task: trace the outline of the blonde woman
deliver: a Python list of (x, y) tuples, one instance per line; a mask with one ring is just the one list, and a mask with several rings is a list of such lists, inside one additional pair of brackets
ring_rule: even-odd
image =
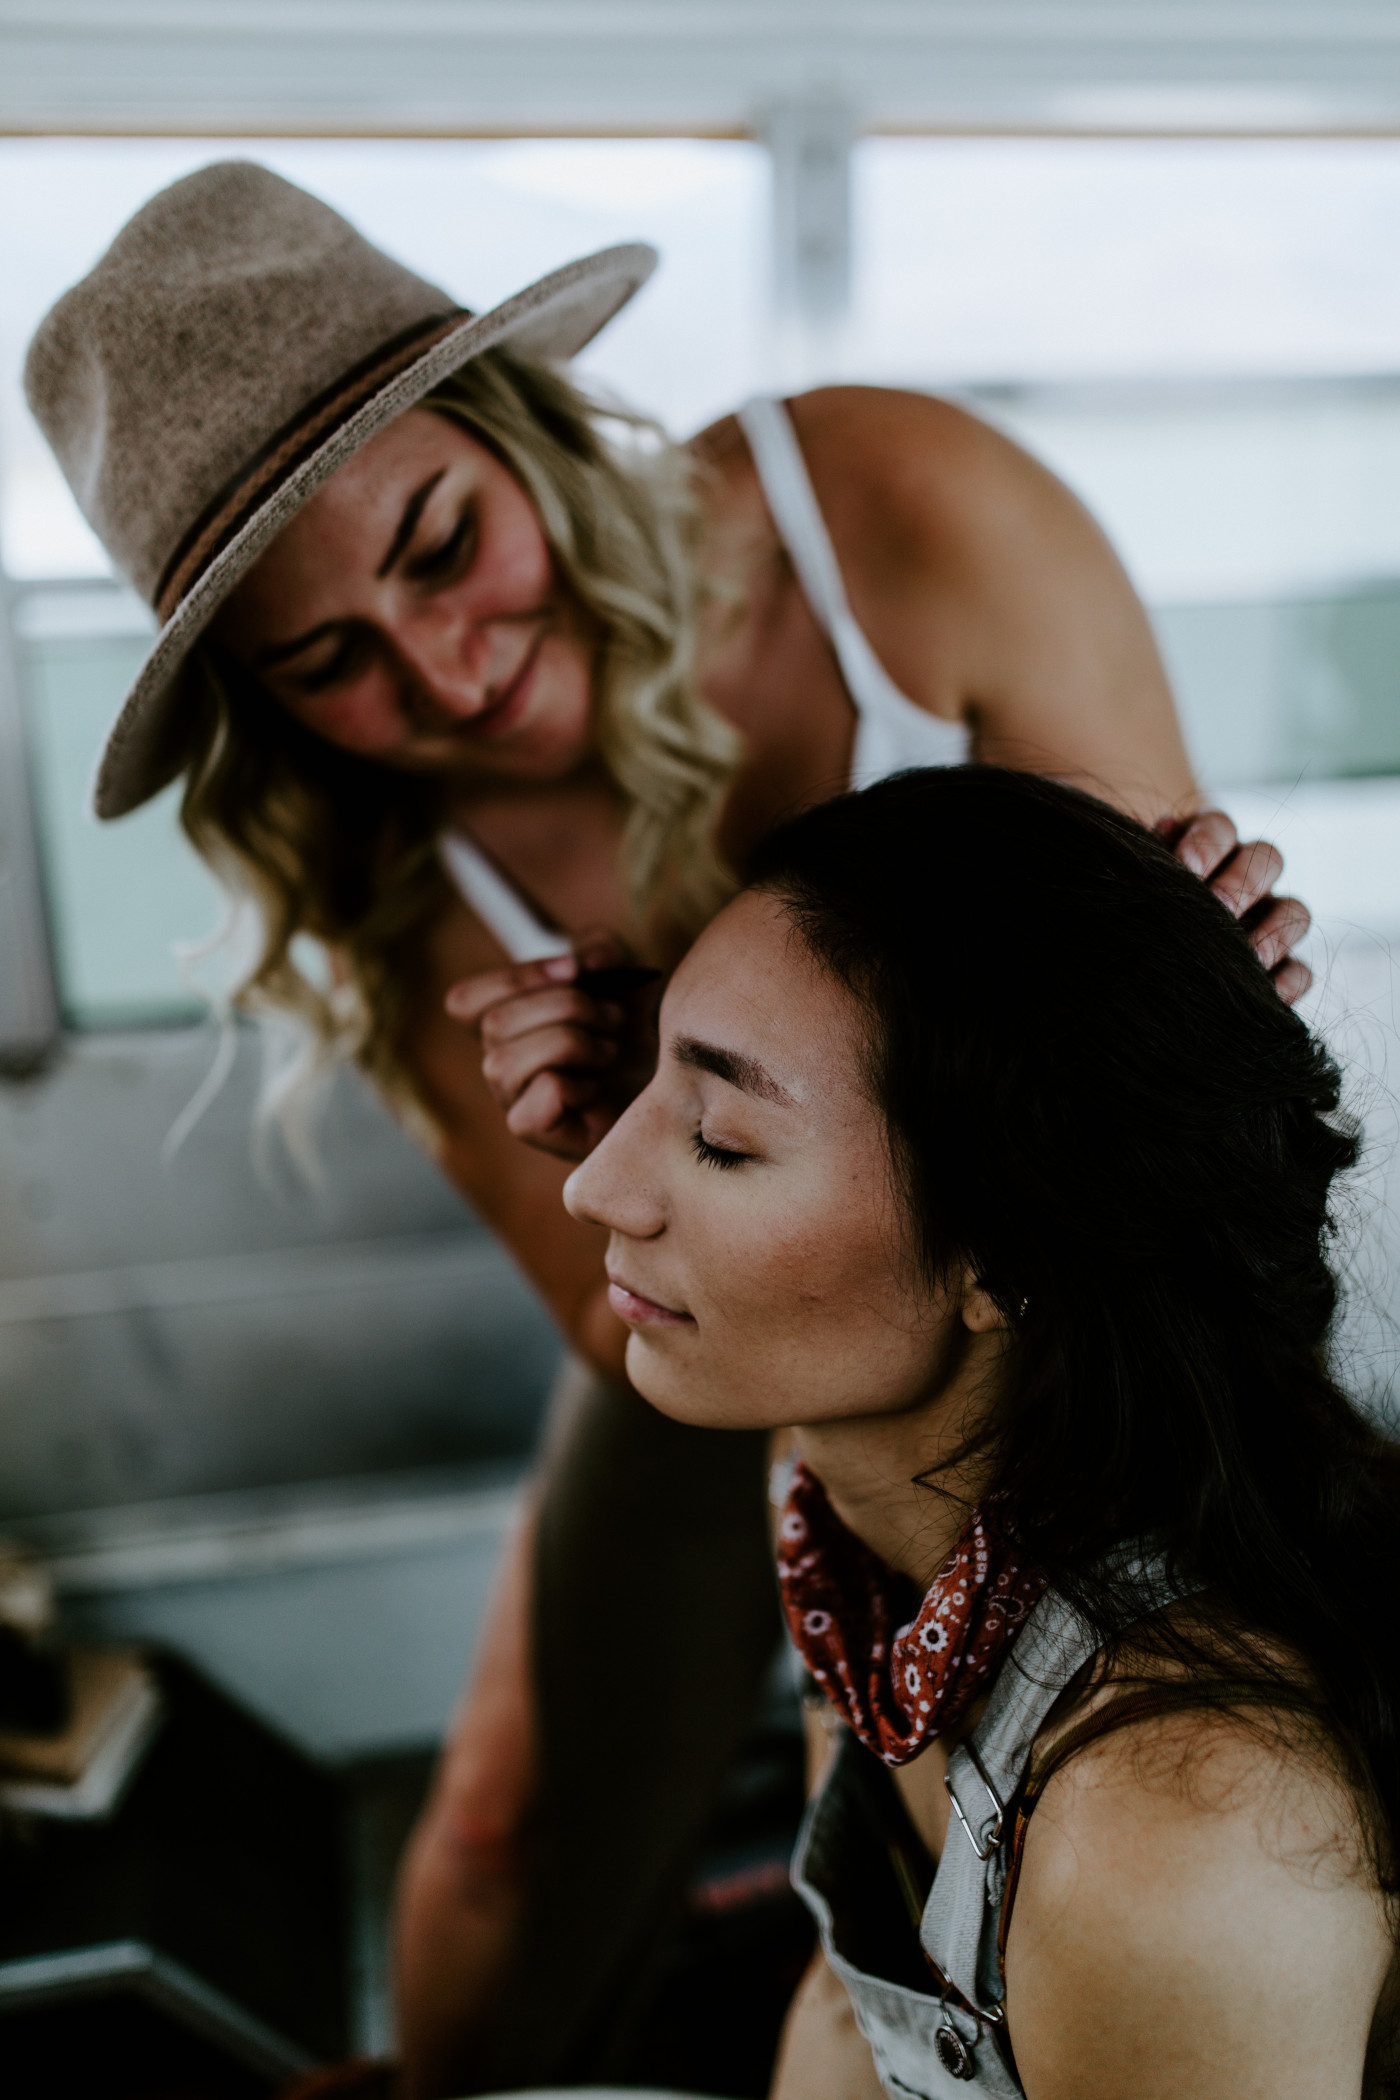
[[(1105, 539), (1064, 487), (1012, 444), (956, 408), (913, 394), (844, 387), (748, 407), (681, 451), (640, 420), (592, 404), (562, 366), (646, 279), (650, 250), (617, 248), (560, 271), (477, 317), (367, 243), (329, 208), (259, 167), (209, 167), (152, 199), (39, 329), (27, 366), (28, 397), (91, 523), (160, 616), (161, 633), (109, 739), (95, 791), (98, 814), (115, 818), (182, 776), (184, 828), (229, 887), (260, 905), (265, 941), (240, 1003), (298, 1017), (314, 1057), (358, 1060), (530, 1275), (585, 1365), (506, 1571), (469, 1698), (408, 1861), (399, 1931), (406, 2092), (581, 2077), (608, 2066), (609, 2006), (656, 1936), (771, 1656), (777, 1628), (763, 1536), (762, 1439), (713, 1439), (650, 1414), (622, 1382), (626, 1332), (608, 1304), (600, 1232), (563, 1212), (564, 1163), (586, 1154), (647, 1075), (651, 997), (639, 974), (668, 971), (723, 901), (750, 850), (780, 816), (903, 767), (981, 759), (1071, 778), (1178, 836), (1177, 853), (1240, 916), (1286, 999), (1307, 981), (1291, 954), (1307, 913), (1270, 895), (1279, 856), (1202, 813), (1148, 623)], [(330, 951), (332, 990), (302, 973), (294, 942), (308, 934)]]

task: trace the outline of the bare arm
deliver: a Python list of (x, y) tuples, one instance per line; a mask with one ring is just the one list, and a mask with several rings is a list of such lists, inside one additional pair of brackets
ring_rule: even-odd
[(1053, 474), (991, 427), (948, 403), (892, 390), (834, 387), (803, 397), (792, 407), (818, 496), (831, 525), (854, 611), (900, 688), (932, 712), (968, 722), (981, 760), (1066, 778), (1153, 824), (1179, 823), (1178, 852), (1238, 916), (1250, 912), (1250, 934), (1285, 999), (1296, 998), (1309, 981), (1305, 966), (1284, 959), (1308, 927), (1308, 912), (1292, 898), (1265, 901), (1282, 868), (1276, 849), (1254, 841), (1241, 847), (1228, 820), (1214, 812), (1194, 824), (1199, 798), (1161, 658), (1146, 613), (1109, 541), (1085, 508)]
[(535, 1531), (533, 1506), (524, 1516), (507, 1547), (484, 1626), (481, 1648), (429, 1798), (406, 1852), (400, 1874), (395, 1917), (396, 2005), (402, 2066), (397, 2100), (431, 2100), (471, 2077), (474, 2055), (488, 2035), (514, 1951), (525, 1893), (523, 1850), (535, 1780), (534, 1710), (530, 1690), (528, 1609)]
[(831, 387), (793, 402), (794, 420), (847, 584), (852, 608), (897, 684), (929, 711), (970, 722), (983, 760), (1070, 777), (1148, 821), (1195, 807), (1196, 791), (1168, 684), (1147, 616), (1109, 542), (1088, 512), (1053, 474), (987, 424), (946, 402), (896, 390)]
[[(1357, 1854), (1355, 1813), (1334, 1782), (1295, 1753), (1262, 1742), (1237, 1724), (1197, 1718), (1119, 1734), (1077, 1756), (1052, 1780), (1029, 1828), (1008, 1942), (1007, 2023), (1028, 2100), (1358, 2100), (1370, 2025), (1392, 1955), (1380, 1898)], [(1183, 1763), (1188, 1726), (1196, 1748)]]
[(784, 2024), (768, 2100), (884, 2100), (884, 2091), (868, 2044), (857, 2026), (848, 1994), (818, 1948), (804, 1976)]

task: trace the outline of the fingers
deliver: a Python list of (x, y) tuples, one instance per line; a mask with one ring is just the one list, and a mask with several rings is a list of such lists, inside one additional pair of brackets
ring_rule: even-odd
[(1176, 840), (1174, 848), (1176, 857), (1188, 868), (1203, 879), (1209, 880), (1238, 846), (1238, 835), (1232, 820), (1221, 810), (1206, 810), (1192, 816)]
[(455, 983), (446, 993), (444, 1003), (448, 1014), (469, 1026), (476, 1026), (486, 1012), (503, 1001), (554, 985), (571, 982), (578, 974), (580, 963), (576, 952), (478, 974)]
[(538, 1073), (507, 1112), (506, 1125), (512, 1136), (540, 1150), (575, 1163), (587, 1157), (615, 1120), (614, 1112), (600, 1099), (596, 1082), (584, 1076), (550, 1069)]
[(1241, 844), (1221, 867), (1217, 868), (1210, 880), (1210, 888), (1236, 917), (1242, 917), (1267, 897), (1282, 873), (1283, 860), (1276, 848), (1266, 842), (1257, 841)]
[(1209, 885), (1234, 916), (1242, 916), (1268, 894), (1282, 873), (1283, 861), (1276, 848), (1264, 841), (1239, 842), (1234, 823), (1222, 810), (1208, 810), (1193, 816), (1174, 846), (1176, 857)]
[(1313, 973), (1305, 964), (1295, 958), (1291, 958), (1273, 971), (1272, 976), (1275, 987), (1285, 1004), (1291, 1006), (1309, 989), (1313, 980)]
[(617, 968), (633, 960), (625, 943), (606, 929), (590, 930), (576, 937), (572, 952), (473, 975), (451, 986), (445, 995), (444, 1006), (452, 1018), (475, 1027), (490, 1009), (523, 994), (575, 982), (582, 971)]
[(619, 1052), (616, 1038), (567, 1027), (533, 1029), (522, 1036), (487, 1050), (481, 1068), (494, 1097), (503, 1107), (510, 1108), (538, 1074), (549, 1069), (565, 1073), (587, 1072), (615, 1064)]
[(1233, 822), (1224, 811), (1206, 810), (1192, 816), (1173, 846), (1176, 857), (1209, 885), (1234, 916), (1241, 917), (1268, 895), (1284, 869), (1282, 857), (1274, 846), (1264, 841), (1240, 842)]
[(1272, 972), (1289, 960), (1290, 953), (1305, 936), (1311, 923), (1310, 914), (1299, 900), (1286, 897), (1267, 899), (1251, 917), (1247, 928), (1251, 944), (1265, 969)]
[(481, 1042), (490, 1051), (536, 1030), (561, 1027), (608, 1032), (620, 1029), (626, 1016), (621, 1005), (566, 985), (524, 992), (491, 1005), (482, 1015), (479, 1026)]
[(1168, 815), (1155, 827), (1172, 845), (1176, 858), (1205, 881), (1228, 910), (1245, 924), (1252, 946), (1285, 1003), (1291, 1005), (1311, 986), (1312, 972), (1291, 953), (1306, 934), (1311, 922), (1307, 909), (1298, 899), (1271, 896), (1283, 869), (1283, 858), (1272, 844), (1262, 841), (1239, 842), (1234, 824), (1222, 810), (1204, 810), (1183, 824)]

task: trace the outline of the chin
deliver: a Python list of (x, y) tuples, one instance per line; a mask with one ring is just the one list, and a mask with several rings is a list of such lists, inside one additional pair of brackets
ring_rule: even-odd
[(727, 1383), (720, 1388), (725, 1398), (717, 1398), (708, 1381), (687, 1376), (674, 1362), (669, 1361), (648, 1335), (634, 1331), (629, 1338), (625, 1359), (627, 1375), (635, 1390), (656, 1410), (672, 1420), (693, 1426), (724, 1430), (764, 1429), (778, 1425), (748, 1412), (733, 1398), (737, 1388)]

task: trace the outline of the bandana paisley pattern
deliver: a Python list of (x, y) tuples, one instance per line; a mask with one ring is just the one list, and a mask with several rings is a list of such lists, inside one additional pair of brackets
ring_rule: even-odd
[(900, 1579), (836, 1515), (819, 1480), (800, 1461), (794, 1470), (779, 1529), (778, 1570), (782, 1601), (793, 1641), (813, 1678), (866, 1746), (890, 1766), (903, 1765), (956, 1722), (986, 1689), (1046, 1585), (1022, 1568), (987, 1510), (975, 1511), (911, 1621), (895, 1626)]

